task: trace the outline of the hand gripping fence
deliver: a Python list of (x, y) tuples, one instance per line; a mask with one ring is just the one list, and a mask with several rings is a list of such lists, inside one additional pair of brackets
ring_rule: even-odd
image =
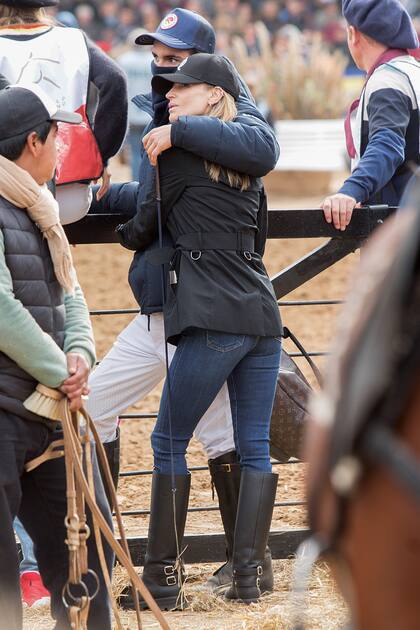
[[(25, 468), (28, 473), (46, 460), (64, 456), (65, 460), (67, 492), (67, 515), (65, 521), (67, 532), (66, 544), (69, 550), (69, 576), (62, 593), (63, 602), (68, 612), (71, 628), (75, 630), (87, 630), (89, 607), (99, 588), (99, 578), (88, 566), (86, 542), (91, 533), (86, 521), (85, 504), (89, 507), (92, 515), (93, 529), (101, 568), (110, 599), (118, 630), (123, 630), (116, 603), (112, 593), (112, 586), (104, 555), (101, 533), (114, 552), (118, 560), (126, 570), (130, 579), (136, 610), (138, 629), (142, 629), (138, 596), (139, 592), (163, 630), (171, 630), (169, 625), (147, 588), (137, 574), (131, 561), (128, 544), (106, 455), (92, 419), (83, 408), (78, 412), (72, 412), (67, 398), (59, 391), (39, 384), (34, 392), (24, 403), (25, 407), (33, 412), (61, 423), (64, 438), (51, 443), (47, 450), (40, 456), (26, 464)], [(121, 543), (116, 538), (96, 503), (91, 454), (91, 433), (93, 437), (100, 462), (105, 475), (105, 481), (110, 491), (118, 525)], [(91, 594), (82, 576), (92, 575), (96, 582), (95, 591)], [(73, 595), (74, 587), (80, 588), (83, 594), (79, 596)]]

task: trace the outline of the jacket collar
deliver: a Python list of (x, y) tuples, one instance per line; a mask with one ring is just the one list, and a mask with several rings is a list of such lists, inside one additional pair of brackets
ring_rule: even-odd
[(153, 118), (154, 113), (153, 108), (152, 101), (152, 97), (151, 92), (147, 94), (141, 94), (136, 96), (131, 99), (134, 104), (141, 110), (147, 113)]

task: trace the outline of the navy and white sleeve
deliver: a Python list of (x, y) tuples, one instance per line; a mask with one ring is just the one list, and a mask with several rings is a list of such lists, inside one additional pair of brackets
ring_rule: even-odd
[(401, 90), (388, 87), (372, 91), (367, 107), (368, 122), (369, 128), (368, 145), (356, 168), (339, 191), (350, 196), (363, 203), (384, 188), (393, 177), (399, 166), (405, 161), (406, 134), (413, 108), (410, 95)]

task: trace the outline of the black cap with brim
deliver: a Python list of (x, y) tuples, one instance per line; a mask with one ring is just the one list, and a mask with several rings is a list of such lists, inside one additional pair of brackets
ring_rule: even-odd
[(63, 122), (73, 124), (80, 124), (83, 119), (80, 114), (63, 110), (57, 110), (56, 113), (50, 116), (49, 120), (59, 122)]
[(191, 84), (198, 84), (203, 83), (203, 80), (196, 79), (183, 74), (182, 72), (174, 72), (176, 73), (158, 75), (154, 76), (152, 80), (152, 89), (160, 95), (165, 96), (168, 91), (172, 88), (173, 84), (177, 83), (186, 85)]
[(32, 84), (24, 85), (19, 85), (9, 86), (0, 91), (0, 141), (10, 139), (25, 133), (29, 133), (41, 124), (49, 121), (53, 121), (73, 124), (77, 124), (81, 123), (83, 119), (81, 115), (77, 113), (63, 110), (58, 110), (54, 101), (45, 94), (38, 85)]
[(204, 83), (209, 85), (218, 86), (231, 95), (236, 101), (239, 96), (240, 87), (237, 75), (232, 65), (222, 56), (203, 53), (199, 53), (191, 56), (184, 60), (174, 73), (155, 75), (152, 80), (152, 89), (164, 97), (171, 88), (173, 84), (180, 84), (187, 85)]

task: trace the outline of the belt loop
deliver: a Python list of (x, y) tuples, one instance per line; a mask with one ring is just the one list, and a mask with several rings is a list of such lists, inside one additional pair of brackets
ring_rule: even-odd
[(243, 251), (243, 244), (242, 231), (239, 231), (237, 234), (238, 251), (241, 252)]

